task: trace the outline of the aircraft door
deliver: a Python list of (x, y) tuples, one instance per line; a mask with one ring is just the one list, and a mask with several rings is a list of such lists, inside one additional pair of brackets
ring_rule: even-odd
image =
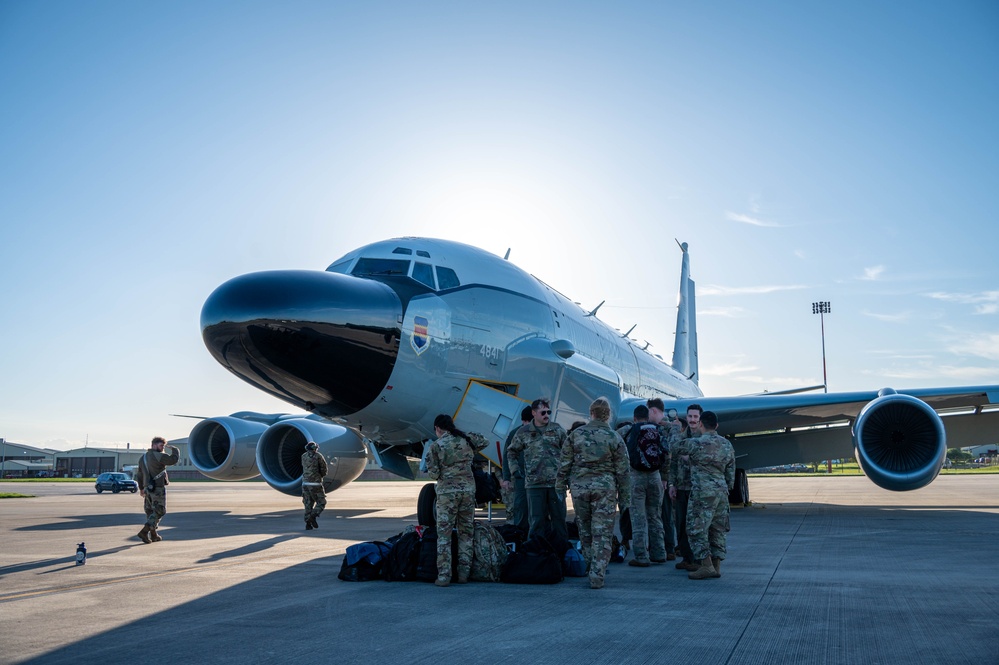
[(508, 393), (475, 381), (470, 381), (465, 394), (454, 417), (455, 425), (463, 431), (480, 433), (491, 442), (481, 453), (499, 467), (502, 462), (502, 449), (508, 435), (515, 425), (520, 426), (520, 414), (524, 406), (529, 403)]

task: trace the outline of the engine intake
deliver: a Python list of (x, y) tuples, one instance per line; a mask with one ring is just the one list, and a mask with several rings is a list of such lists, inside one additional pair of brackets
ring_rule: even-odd
[(329, 492), (349, 483), (359, 476), (367, 463), (366, 449), (359, 435), (353, 430), (328, 422), (306, 418), (295, 418), (281, 421), (270, 426), (260, 438), (256, 451), (256, 463), (261, 475), (271, 487), (287, 494), (297, 496), (301, 494), (302, 472), (301, 457), (308, 441), (315, 441), (327, 461), (329, 469), (323, 487)]
[(231, 481), (245, 480), (259, 475), (256, 462), (256, 447), (259, 438), (267, 427), (262, 423), (231, 417), (217, 417), (200, 421), (193, 429), (189, 437), (189, 452), (192, 463), (205, 475), (216, 480)]
[(882, 488), (897, 491), (913, 490), (926, 486), (935, 479), (942, 467), (946, 454), (946, 436), (942, 420), (929, 405), (914, 397), (897, 393), (890, 389), (885, 389), (862, 409), (853, 427), (853, 436), (858, 462), (869, 479)]

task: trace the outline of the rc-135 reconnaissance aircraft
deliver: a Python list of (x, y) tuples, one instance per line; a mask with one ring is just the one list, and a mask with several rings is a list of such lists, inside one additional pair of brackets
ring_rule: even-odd
[[(267, 271), (238, 276), (217, 288), (206, 301), (201, 314), (202, 337), (214, 358), (239, 378), (309, 413), (297, 415), (243, 412), (200, 421), (189, 435), (190, 459), (203, 474), (218, 480), (244, 480), (260, 474), (275, 490), (299, 495), (304, 444), (313, 439), (330, 463), (327, 491), (345, 485), (360, 476), (369, 454), (383, 469), (413, 479), (409, 459), (421, 457), (438, 413), (452, 414), (460, 429), (484, 433), (493, 443), (483, 454), (499, 465), (504, 441), (525, 404), (540, 396), (551, 397), (554, 420), (565, 426), (587, 418), (589, 403), (598, 396), (608, 396), (617, 417), (630, 418), (634, 406), (656, 396), (682, 415), (693, 400), (719, 415), (721, 433), (733, 441), (739, 468), (733, 502), (748, 501), (747, 468), (856, 455), (867, 477), (889, 491), (918, 489), (936, 479), (948, 447), (995, 441), (999, 425), (999, 386), (814, 394), (769, 394), (733, 397), (704, 397), (699, 387), (694, 284), (690, 278), (687, 245), (683, 244), (675, 343), (670, 365), (598, 319), (595, 311), (587, 312), (538, 279), (493, 254), (453, 241), (408, 237), (373, 243), (347, 254), (323, 271)], [(433, 485), (421, 492), (418, 509), (421, 524), (432, 523)]]

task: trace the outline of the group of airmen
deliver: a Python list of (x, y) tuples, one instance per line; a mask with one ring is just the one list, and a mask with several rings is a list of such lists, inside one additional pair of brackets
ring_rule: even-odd
[[(611, 428), (611, 403), (602, 396), (590, 403), (588, 423), (579, 422), (568, 432), (551, 418), (550, 400), (539, 398), (521, 412), (522, 425), (510, 432), (503, 453), (502, 481), (509, 522), (528, 529), (528, 537), (551, 535), (561, 541), (568, 540), (565, 493), (571, 491), (582, 552), (585, 559), (591, 588), (602, 588), (613, 549), (614, 529), (618, 509), (630, 512), (632, 566), (645, 567), (682, 557), (675, 568), (687, 571), (690, 579), (720, 578), (721, 561), (726, 558), (726, 534), (730, 528), (728, 495), (735, 483), (735, 454), (728, 440), (717, 434), (717, 416), (693, 403), (687, 408), (685, 424), (671, 411), (667, 417), (662, 399), (651, 399), (634, 409), (634, 422)], [(428, 447), (426, 459), (429, 476), (437, 482), (437, 586), (468, 582), (472, 562), (475, 498), (473, 459), (489, 443), (482, 435), (458, 430), (449, 414), (439, 414), (434, 423), (436, 438)], [(139, 464), (138, 480), (147, 520), (137, 537), (147, 543), (162, 540), (156, 529), (166, 510), (166, 467), (177, 463), (179, 450), (164, 453), (165, 439), (157, 436)], [(315, 529), (326, 502), (323, 479), (329, 469), (315, 442), (309, 442), (302, 456), (304, 517), (307, 530)], [(658, 468), (648, 469), (634, 463), (635, 448), (627, 443), (633, 428), (651, 423), (658, 431)], [(457, 532), (457, 578), (452, 581), (451, 530)]]
[[(551, 420), (550, 401), (540, 397), (522, 411), (522, 425), (509, 434), (503, 457), (503, 481), (509, 521), (528, 528), (529, 536), (550, 533), (556, 538), (567, 538), (565, 492), (571, 491), (583, 556), (586, 560), (591, 588), (602, 588), (612, 552), (617, 509), (630, 512), (632, 558), (628, 565), (643, 567), (683, 557), (675, 566), (696, 580), (720, 577), (721, 561), (726, 558), (726, 534), (730, 528), (728, 495), (735, 483), (735, 457), (731, 443), (717, 433), (717, 415), (693, 403), (687, 408), (685, 424), (672, 411), (667, 418), (662, 400), (655, 398), (635, 408), (634, 423), (625, 423), (612, 430), (610, 402), (601, 396), (592, 402), (587, 423), (578, 423), (568, 432)], [(657, 429), (661, 455), (658, 469), (648, 469), (632, 462), (637, 451), (626, 443), (633, 426), (651, 423)], [(677, 537), (673, 540), (674, 523)]]

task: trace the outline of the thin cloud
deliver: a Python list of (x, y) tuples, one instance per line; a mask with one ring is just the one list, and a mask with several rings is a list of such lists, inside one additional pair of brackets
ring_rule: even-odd
[(733, 221), (760, 227), (778, 228), (782, 226), (776, 222), (771, 222), (746, 215), (728, 211), (726, 214), (726, 218)]
[(954, 341), (949, 345), (948, 350), (952, 353), (963, 356), (972, 355), (990, 360), (999, 361), (999, 333), (981, 333), (979, 334), (973, 334)]
[(879, 280), (886, 269), (884, 265), (878, 265), (876, 266), (864, 268), (864, 275), (859, 279), (866, 281), (875, 281)]
[(795, 249), (792, 254), (797, 258), (805, 261), (808, 257), (805, 251), (800, 249)]
[[(711, 376), (731, 376), (739, 373), (756, 371), (760, 368), (756, 366), (736, 363), (729, 363), (727, 364), (714, 365), (709, 367), (703, 367), (700, 371), (702, 375)], [(741, 379), (745, 379), (745, 377), (738, 377)]]
[(949, 380), (958, 380), (965, 381), (972, 380), (989, 379), (993, 380), (999, 376), (999, 368), (979, 367), (964, 367), (941, 365), (937, 366), (918, 367), (901, 369), (895, 368), (876, 370), (865, 370), (861, 373), (866, 375), (892, 379), (919, 381), (933, 380), (942, 377)]
[(862, 313), (866, 316), (873, 318), (880, 321), (896, 323), (901, 322), (906, 322), (912, 318), (912, 312), (888, 313), (881, 313), (864, 310)]
[(739, 287), (730, 287), (718, 285), (707, 285), (698, 287), (698, 295), (703, 296), (707, 295), (712, 296), (757, 295), (785, 291), (806, 289), (806, 285), (777, 285), (761, 286)]
[(974, 313), (981, 315), (989, 315), (999, 313), (999, 290), (992, 290), (979, 293), (961, 293), (933, 292), (926, 294), (929, 297), (941, 301), (974, 306)]
[(736, 307), (720, 307), (699, 309), (697, 313), (697, 317), (713, 316), (731, 318), (742, 318), (745, 314), (745, 308), (734, 306)]

